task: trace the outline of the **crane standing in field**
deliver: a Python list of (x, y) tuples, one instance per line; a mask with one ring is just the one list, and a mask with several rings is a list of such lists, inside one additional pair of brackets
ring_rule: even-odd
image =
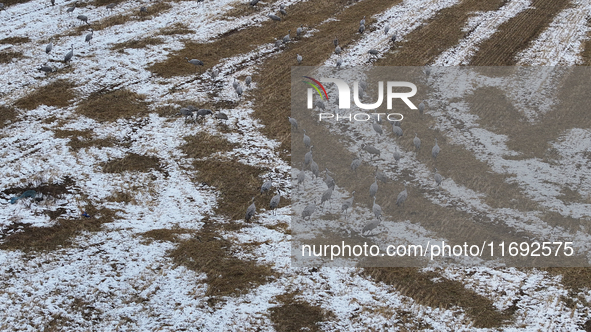
[(304, 131), (303, 140), (303, 142), (306, 148), (310, 148), (311, 144), (311, 140), (309, 136), (306, 134), (306, 130), (302, 130)]
[(71, 50), (65, 55), (64, 59), (64, 63), (67, 63), (69, 65), (70, 62), (73, 56), (73, 44), (71, 44)]
[(404, 184), (404, 190), (398, 194), (400, 195), (397, 196), (397, 200), (396, 202), (397, 206), (403, 205), (405, 202), (408, 196), (408, 193), (406, 188), (406, 184)]
[(184, 58), (188, 61), (187, 62), (195, 66), (197, 72), (197, 66), (199, 66), (203, 67), (204, 65), (204, 64), (201, 60), (195, 59), (193, 59), (189, 60), (188, 57), (186, 57)]
[(251, 200), (252, 203), (251, 204), (247, 209), (245, 216), (245, 221), (248, 222), (249, 222), (256, 212), (256, 208), (254, 200), (256, 200), (255, 199), (254, 195)]
[(342, 205), (341, 210), (345, 212), (345, 219), (347, 216), (347, 210), (351, 208), (353, 204), (355, 191), (353, 191), (350, 198), (346, 200), (345, 201)]
[(281, 194), (282, 193), (278, 191), (278, 193), (274, 196), (271, 199), (270, 203), (270, 207), (273, 212), (274, 215), (276, 215), (276, 210), (280, 202)]
[(435, 138), (435, 144), (433, 148), (432, 149), (432, 155), (435, 160), (440, 152), (440, 147), (439, 147), (437, 142), (437, 138)]
[(85, 40), (85, 41), (89, 43), (90, 46), (90, 43), (93, 37), (93, 29), (90, 29), (91, 32), (90, 33), (86, 35)]

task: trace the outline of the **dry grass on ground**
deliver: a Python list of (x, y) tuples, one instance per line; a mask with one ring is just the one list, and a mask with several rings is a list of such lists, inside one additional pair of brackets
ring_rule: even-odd
[(78, 113), (101, 122), (111, 121), (115, 121), (122, 118), (126, 118), (143, 115), (149, 113), (148, 103), (144, 101), (144, 96), (138, 94), (124, 88), (116, 90), (94, 92), (80, 103), (77, 108)]
[(97, 209), (91, 204), (84, 206), (84, 210), (92, 217), (88, 218), (82, 216), (76, 219), (58, 219), (54, 225), (49, 227), (34, 227), (27, 224), (17, 223), (12, 223), (8, 229), (3, 230), (3, 234), (10, 233), (4, 236), (3, 241), (0, 245), (0, 249), (7, 250), (37, 251), (44, 250), (53, 250), (66, 247), (71, 246), (76, 235), (84, 231), (95, 232), (101, 230), (102, 224), (113, 222), (117, 211), (106, 208)]
[(0, 129), (4, 128), (5, 125), (6, 127), (6, 122), (10, 121), (11, 123), (15, 121), (18, 115), (17, 111), (10, 107), (4, 106), (0, 106)]
[(199, 132), (194, 135), (188, 136), (184, 138), (187, 143), (181, 146), (181, 151), (191, 158), (199, 159), (207, 157), (214, 153), (222, 153), (231, 151), (239, 145), (231, 143), (219, 135), (212, 135), (206, 132)]
[(197, 171), (196, 181), (216, 188), (219, 193), (219, 196), (217, 201), (218, 205), (215, 210), (216, 214), (224, 215), (232, 219), (240, 219), (244, 218), (245, 211), (250, 204), (252, 196), (255, 196), (255, 205), (260, 207), (269, 205), (270, 195), (260, 195), (260, 188), (264, 181), (259, 177), (267, 170), (257, 167), (247, 165), (235, 160), (226, 160), (212, 159), (203, 161), (197, 160), (192, 163)]
[[(394, 287), (404, 295), (411, 297), (420, 304), (436, 308), (442, 308), (449, 309), (454, 306), (462, 307), (468, 316), (473, 320), (475, 328), (491, 328), (500, 327), (509, 320), (517, 309), (516, 302), (503, 312), (498, 311), (494, 306), (491, 300), (472, 291), (465, 288), (461, 282), (450, 280), (443, 278), (434, 272), (421, 272), (416, 268), (365, 268), (362, 272), (366, 275), (373, 278), (376, 282), (383, 282)], [(439, 281), (433, 281), (436, 277)]]
[[(105, 18), (105, 19), (94, 21), (89, 16), (89, 24), (82, 24), (58, 37), (71, 36), (77, 36), (89, 31), (92, 28), (95, 32), (98, 31), (104, 30), (111, 27), (125, 24), (131, 21), (139, 21), (148, 20), (158, 16), (159, 14), (172, 8), (172, 6), (167, 2), (161, 1), (163, 2), (157, 2), (151, 5), (147, 6), (148, 13), (141, 13), (139, 7), (133, 12), (122, 14), (116, 14)], [(107, 4), (113, 2), (109, 0)]]
[(66, 107), (70, 105), (70, 101), (76, 96), (74, 89), (75, 85), (71, 82), (66, 80), (61, 79), (52, 82), (44, 86), (37, 88), (32, 92), (26, 96), (16, 101), (15, 106), (21, 108), (31, 110), (36, 108), (41, 105), (60, 107)]
[(102, 139), (93, 138), (93, 130), (69, 130), (53, 129), (55, 138), (69, 138), (67, 145), (71, 147), (73, 151), (78, 151), (83, 148), (96, 147), (98, 148), (103, 147), (111, 147), (115, 145), (116, 141), (115, 139), (110, 137)]
[(158, 171), (162, 171), (160, 160), (156, 156), (151, 156), (141, 155), (133, 153), (128, 153), (124, 158), (112, 160), (101, 165), (103, 172), (108, 173), (136, 172), (148, 172), (153, 169)]
[(0, 39), (0, 44), (13, 44), (13, 45), (25, 43), (30, 42), (30, 38), (28, 37), (5, 37), (7, 38)]
[(5, 64), (9, 63), (13, 61), (13, 59), (19, 59), (24, 57), (22, 53), (20, 52), (8, 51), (4, 51), (6, 52), (0, 52), (0, 64)]
[(200, 231), (195, 233), (193, 238), (180, 242), (177, 248), (170, 253), (175, 263), (185, 266), (189, 269), (207, 274), (205, 282), (208, 286), (206, 295), (217, 298), (210, 298), (209, 303), (213, 305), (218, 297), (232, 295), (241, 295), (258, 286), (272, 281), (277, 275), (270, 266), (258, 264), (254, 261), (239, 259), (234, 256), (232, 242), (224, 239), (207, 225)]
[(111, 47), (112, 50), (117, 50), (130, 49), (128, 48), (135, 49), (142, 49), (149, 45), (160, 45), (165, 41), (161, 38), (157, 37), (147, 37), (140, 39), (136, 39), (116, 44)]
[(314, 306), (307, 302), (295, 299), (295, 294), (285, 294), (275, 297), (282, 304), (269, 309), (270, 314), (270, 318), (273, 323), (275, 331), (280, 332), (303, 331), (321, 331), (318, 324), (329, 319), (333, 319), (334, 315), (318, 306)]

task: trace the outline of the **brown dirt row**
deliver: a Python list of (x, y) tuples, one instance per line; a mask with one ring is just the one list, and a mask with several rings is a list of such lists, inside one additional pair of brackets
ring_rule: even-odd
[[(220, 36), (214, 41), (207, 43), (186, 42), (184, 48), (170, 56), (166, 61), (154, 64), (148, 69), (161, 77), (168, 77), (191, 74), (195, 72), (195, 68), (185, 60), (185, 56), (190, 59), (197, 58), (205, 63), (203, 70), (213, 67), (219, 63), (222, 59), (250, 52), (265, 43), (271, 43), (287, 34), (291, 29), (291, 37), (295, 38), (296, 29), (302, 24), (306, 27), (313, 27), (340, 10), (344, 6), (351, 3), (347, 0), (308, 2), (298, 3), (288, 8), (289, 14), (279, 22), (269, 20), (258, 26), (232, 30)], [(284, 61), (280, 67), (289, 72), (289, 68)], [(302, 43), (313, 43), (314, 41), (305, 39)], [(315, 63), (312, 57), (309, 63)], [(286, 47), (292, 48), (293, 43)], [(312, 40), (317, 40), (316, 35)], [(295, 59), (295, 52), (292, 58)]]
[[(500, 326), (512, 317), (517, 308), (513, 306), (502, 312), (498, 311), (494, 306), (492, 301), (478, 294), (471, 290), (467, 290), (461, 282), (449, 280), (441, 277), (435, 272), (421, 272), (416, 268), (399, 268), (395, 269), (387, 268), (365, 268), (363, 273), (376, 281), (395, 286), (403, 295), (411, 297), (420, 304), (438, 308), (443, 308), (448, 309), (454, 306), (462, 307), (468, 316), (472, 317), (474, 323), (474, 327), (481, 328), (492, 328)], [(432, 280), (436, 278), (440, 279), (436, 282)]]
[(379, 60), (375, 65), (392, 66), (422, 66), (427, 64), (433, 60), (442, 52), (454, 46), (469, 33), (462, 31), (466, 24), (468, 19), (477, 11), (493, 11), (498, 9), (506, 2), (502, 0), (464, 0), (454, 6), (443, 9), (434, 17), (429, 20), (423, 25), (410, 33), (405, 38), (406, 41), (393, 48), (386, 58)]
[(530, 8), (523, 11), (501, 25), (491, 37), (480, 44), (478, 51), (472, 59), (469, 65), (480, 66), (501, 66), (516, 65), (515, 55), (527, 48), (531, 42), (537, 38), (549, 25), (557, 14), (570, 5), (570, 0), (533, 0)]

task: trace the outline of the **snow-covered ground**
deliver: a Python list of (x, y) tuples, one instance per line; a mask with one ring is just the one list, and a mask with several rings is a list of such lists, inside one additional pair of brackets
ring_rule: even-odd
[[(290, 222), (292, 210), (301, 211), (302, 206), (288, 206), (277, 210), (277, 217), (259, 207), (257, 221), (237, 231), (220, 231), (220, 236), (236, 244), (265, 243), (251, 251), (235, 251), (236, 257), (271, 265), (279, 277), (244, 294), (224, 297), (224, 301), (210, 307), (205, 275), (175, 264), (168, 254), (178, 244), (165, 241), (145, 241), (141, 233), (161, 229), (184, 229), (184, 238), (203, 228), (206, 216), (224, 223), (227, 218), (214, 215), (219, 193), (214, 188), (191, 181), (196, 171), (180, 149), (185, 136), (200, 133), (215, 134), (239, 146), (212, 158), (232, 157), (243, 163), (268, 169), (263, 178), (288, 191), (293, 172), (279, 156), (279, 143), (260, 134), (261, 124), (253, 115), (253, 103), (240, 101), (230, 85), (234, 78), (257, 74), (259, 63), (277, 52), (270, 40), (249, 53), (220, 60), (218, 78), (194, 80), (192, 75), (167, 78), (155, 77), (146, 68), (184, 47), (183, 41), (207, 42), (231, 30), (261, 24), (284, 3), (288, 8), (300, 1), (276, 1), (236, 18), (220, 19), (240, 3), (233, 1), (171, 1), (172, 8), (146, 20), (136, 20), (95, 32), (91, 45), (84, 42), (84, 36), (66, 36), (69, 31), (80, 24), (75, 15), (86, 14), (91, 23), (114, 15), (137, 13), (147, 2), (126, 0), (112, 10), (90, 5), (76, 9), (71, 17), (65, 13), (66, 3), (53, 7), (46, 1), (36, 0), (12, 6), (1, 12), (0, 36), (28, 37), (31, 41), (16, 45), (0, 44), (0, 51), (21, 51), (24, 57), (0, 66), (0, 88), (0, 106), (8, 106), (58, 78), (74, 82), (77, 96), (68, 107), (40, 106), (32, 110), (19, 109), (18, 119), (0, 130), (0, 191), (37, 183), (58, 183), (68, 176), (76, 182), (71, 192), (48, 202), (35, 203), (26, 198), (9, 205), (10, 195), (0, 195), (0, 228), (3, 232), (16, 222), (41, 228), (56, 225), (44, 211), (66, 210), (62, 217), (80, 218), (84, 202), (116, 211), (116, 220), (97, 232), (82, 232), (70, 247), (47, 251), (0, 250), (0, 330), (37, 331), (57, 323), (59, 330), (77, 331), (96, 330), (189, 330), (218, 331), (273, 330), (269, 309), (279, 305), (274, 297), (295, 291), (297, 298), (331, 312), (335, 316), (320, 327), (328, 331), (415, 330), (425, 326), (434, 331), (477, 331), (461, 306), (448, 309), (426, 306), (393, 286), (375, 282), (353, 267), (309, 269), (291, 267), (291, 233), (272, 226)], [(557, 165), (534, 159), (509, 160), (502, 157), (517, 155), (506, 147), (506, 137), (480, 128), (465, 104), (453, 102), (444, 109), (428, 109), (427, 114), (441, 119), (433, 129), (445, 134), (448, 140), (463, 147), (500, 174), (508, 174), (531, 199), (566, 217), (591, 218), (589, 204), (563, 202), (558, 196), (565, 185), (586, 198), (591, 194), (591, 171), (585, 158), (591, 146), (590, 128), (571, 128), (551, 144), (562, 154)], [(466, 288), (490, 299), (499, 310), (507, 309), (518, 298), (518, 307), (506, 331), (580, 331), (589, 311), (579, 303), (573, 310), (560, 298), (570, 291), (561, 282), (561, 277), (535, 270), (431, 267), (447, 279), (461, 281)], [(586, 24), (587, 1), (576, 1), (573, 8), (563, 11), (529, 48), (517, 56), (522, 64), (549, 65), (579, 63), (588, 28)], [(456, 1), (408, 1), (402, 2), (375, 16), (377, 29), (364, 35), (341, 54), (345, 66), (366, 63), (368, 49), (387, 50), (392, 46), (383, 30), (387, 23), (400, 40)], [(442, 205), (452, 202), (464, 212), (485, 215), (540, 237), (556, 236), (561, 230), (545, 224), (535, 213), (489, 207), (481, 194), (446, 178), (440, 191), (426, 190), (429, 201)], [(155, 112), (147, 116), (105, 123), (78, 114), (75, 107), (94, 91), (118, 85), (144, 95)], [(468, 64), (479, 43), (491, 37), (499, 25), (530, 6), (530, 1), (512, 0), (493, 13), (475, 13), (466, 29), (473, 32), (435, 60), (434, 65)], [(202, 125), (186, 124), (183, 119), (156, 115), (157, 106), (179, 106), (176, 100), (239, 102), (235, 108), (219, 109), (229, 115), (228, 130), (221, 130), (214, 118), (206, 118)], [(100, 164), (132, 153), (158, 157), (165, 172), (103, 173)], [(91, 130), (96, 137), (131, 142), (128, 146), (89, 147), (74, 152), (67, 144), (70, 139), (56, 138), (55, 130)], [(195, 32), (188, 35), (161, 36), (164, 43), (121, 53), (110, 49), (114, 44), (156, 35), (160, 29), (180, 22)], [(432, 172), (409, 152), (400, 150), (403, 155), (401, 168), (413, 170), (415, 185), (433, 189)], [(403, 221), (383, 228), (388, 234), (413, 234), (412, 242), (441, 239), (415, 224)], [(551, 108), (551, 99), (546, 97), (536, 109), (523, 105), (525, 116), (534, 123)], [(133, 205), (106, 199), (123, 191), (133, 196)], [(333, 197), (335, 212), (350, 194), (340, 188)], [(59, 62), (74, 43), (74, 56), (70, 68)], [(58, 69), (47, 78), (35, 69), (46, 63)], [(371, 128), (365, 128), (337, 135), (371, 135)], [(587, 229), (580, 230), (577, 239), (591, 244)], [(49, 56), (44, 54), (45, 44), (53, 37), (54, 49)], [(224, 86), (211, 101), (208, 92), (220, 83)], [(354, 212), (360, 220), (372, 212), (358, 207)], [(410, 312), (411, 323), (401, 321), (396, 312)], [(434, 100), (441, 86), (434, 73)], [(324, 188), (322, 183), (309, 184), (308, 190)], [(590, 289), (583, 289), (581, 295), (591, 300)], [(396, 146), (383, 146), (379, 147), (391, 154)], [(255, 81), (246, 94), (257, 94)], [(457, 130), (456, 121), (461, 121), (467, 129)], [(560, 77), (550, 76), (547, 87)], [(536, 177), (529, 176), (532, 168), (537, 168)], [(363, 227), (361, 222), (344, 231)], [(458, 88), (460, 98), (469, 92)], [(334, 55), (325, 64), (334, 66)]]

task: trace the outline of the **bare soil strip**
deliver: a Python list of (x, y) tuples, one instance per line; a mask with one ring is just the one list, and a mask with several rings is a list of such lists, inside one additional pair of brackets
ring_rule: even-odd
[(500, 26), (491, 38), (481, 43), (479, 50), (471, 60), (470, 65), (481, 66), (505, 66), (514, 65), (517, 63), (515, 56), (520, 52), (528, 47), (530, 43), (538, 37), (550, 24), (556, 15), (569, 6), (570, 1), (566, 0), (533, 0), (530, 8), (523, 11)]
[(454, 6), (441, 10), (436, 16), (429, 20), (422, 26), (410, 33), (403, 39), (407, 40), (394, 48), (386, 58), (377, 61), (375, 65), (392, 66), (420, 66), (428, 64), (444, 51), (454, 46), (469, 33), (462, 31), (468, 20), (477, 11), (491, 11), (498, 10), (504, 3), (504, 1), (498, 0), (489, 1), (485, 0), (465, 0)]
[[(396, 269), (380, 268), (365, 268), (364, 274), (371, 277), (378, 282), (383, 282), (393, 286), (404, 295), (411, 297), (420, 304), (435, 307), (448, 309), (454, 306), (458, 306), (464, 309), (467, 315), (473, 318), (474, 327), (481, 328), (492, 328), (500, 326), (505, 321), (511, 318), (517, 308), (512, 306), (502, 312), (498, 311), (494, 306), (492, 301), (478, 294), (471, 290), (466, 289), (461, 282), (449, 280), (441, 277), (435, 272), (420, 272), (415, 268), (400, 268)], [(438, 282), (432, 281), (436, 278), (439, 278)]]

